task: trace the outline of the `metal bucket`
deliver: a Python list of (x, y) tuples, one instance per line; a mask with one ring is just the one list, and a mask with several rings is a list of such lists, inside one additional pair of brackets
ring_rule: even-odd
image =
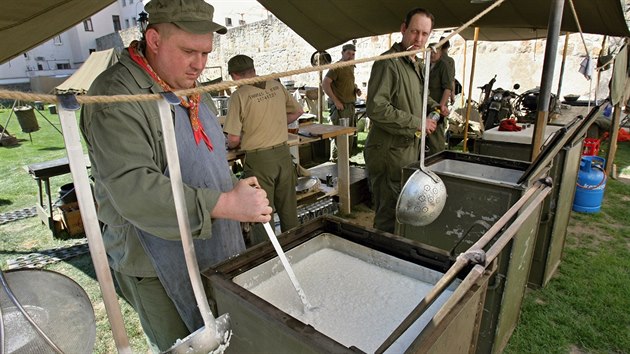
[(64, 185), (63, 185), (59, 188), (58, 195), (59, 200), (58, 204), (68, 204), (73, 202), (77, 202), (77, 198), (75, 190), (74, 185), (73, 183), (69, 183)]
[(19, 106), (14, 108), (19, 124), (21, 128), (24, 133), (29, 133), (34, 132), (39, 130), (39, 126), (35, 115), (33, 107), (29, 105), (24, 106)]

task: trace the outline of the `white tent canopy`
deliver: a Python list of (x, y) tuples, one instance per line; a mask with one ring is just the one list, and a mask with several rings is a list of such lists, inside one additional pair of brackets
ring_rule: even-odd
[(60, 85), (55, 88), (56, 93), (69, 93), (82, 94), (86, 93), (94, 80), (99, 74), (109, 67), (118, 62), (119, 58), (114, 49), (108, 49), (108, 50), (93, 52), (75, 73)]

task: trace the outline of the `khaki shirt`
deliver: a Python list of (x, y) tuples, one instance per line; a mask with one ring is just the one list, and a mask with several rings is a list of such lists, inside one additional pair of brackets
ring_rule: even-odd
[(455, 80), (455, 76), (456, 72), (454, 59), (446, 54), (448, 53), (443, 53), (441, 59), (439, 60), (445, 63), (448, 70), (448, 74), (451, 82)]
[(451, 90), (452, 88), (452, 80), (450, 77), (447, 66), (445, 62), (441, 60), (439, 60), (431, 66), (429, 77), (429, 96), (437, 102), (441, 101), (444, 90), (448, 89)]
[(334, 69), (327, 71), (326, 77), (332, 79), (331, 88), (335, 96), (343, 103), (355, 103), (356, 99), (355, 90), (355, 86), (354, 65)]
[(287, 114), (297, 112), (301, 107), (294, 97), (290, 95), (284, 86), (275, 80), (270, 80), (260, 84), (241, 86), (230, 96), (227, 115), (223, 130), (227, 133), (241, 137), (241, 150), (247, 151), (269, 147), (284, 143), (288, 141)]

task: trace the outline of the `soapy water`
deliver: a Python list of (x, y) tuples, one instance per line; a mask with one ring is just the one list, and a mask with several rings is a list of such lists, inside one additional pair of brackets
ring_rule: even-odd
[(296, 291), (303, 305), (304, 312), (311, 312), (316, 308), (311, 305), (307, 299), (305, 294), (296, 277), (294, 272), (284, 252), (281, 247), (273, 230), (268, 222), (263, 224), (269, 238), (276, 252), (290, 279), (292, 284)]
[[(290, 280), (286, 272), (278, 272), (266, 280), (244, 286), (250, 291), (290, 315), (326, 335), (345, 346), (354, 346), (366, 352), (374, 352), (387, 337), (432, 288), (432, 284), (380, 267), (331, 248), (324, 248), (293, 264), (293, 269), (299, 277), (304, 287), (309, 293), (309, 299), (318, 306), (305, 307), (291, 290)], [(404, 352), (453, 291), (446, 290), (425, 312), (386, 352), (391, 353)]]

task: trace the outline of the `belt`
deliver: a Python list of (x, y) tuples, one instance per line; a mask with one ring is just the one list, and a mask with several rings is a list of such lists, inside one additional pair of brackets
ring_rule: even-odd
[(270, 147), (261, 148), (257, 149), (247, 150), (246, 153), (252, 153), (265, 151), (277, 149), (278, 149), (288, 145), (286, 144), (288, 143), (284, 142)]

